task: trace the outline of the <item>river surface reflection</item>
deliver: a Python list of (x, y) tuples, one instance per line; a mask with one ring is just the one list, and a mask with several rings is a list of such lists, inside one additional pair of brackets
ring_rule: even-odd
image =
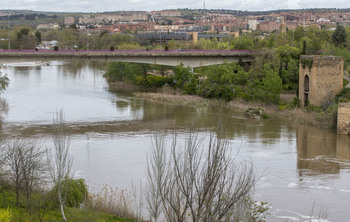
[(349, 212), (348, 208), (350, 197), (350, 136), (338, 135), (325, 130), (273, 118), (260, 121), (243, 119), (242, 113), (218, 107), (172, 105), (147, 101), (122, 92), (110, 92), (103, 76), (105, 64), (100, 62), (74, 61), (70, 63), (52, 61), (49, 65), (45, 63), (21, 63), (9, 64), (1, 71), (8, 74), (11, 82), (9, 87), (2, 96), (0, 103), (3, 134), (16, 129), (24, 136), (37, 138), (44, 146), (51, 147), (51, 125), (54, 112), (63, 108), (69, 127), (68, 131), (72, 137), (71, 150), (74, 160), (73, 166), (76, 176), (85, 178), (90, 185), (107, 183), (122, 188), (130, 188), (132, 181), (137, 182), (144, 179), (146, 156), (150, 149), (154, 122), (161, 122), (168, 131), (169, 144), (173, 128), (179, 132), (179, 138), (183, 140), (191, 124), (199, 134), (204, 136), (216, 130), (218, 116), (222, 119), (226, 128), (225, 137), (231, 141), (233, 153), (239, 152), (239, 159), (250, 159), (262, 177), (255, 188), (255, 199), (266, 201), (273, 206), (267, 221), (308, 221), (311, 215), (317, 216), (320, 208), (324, 207), (328, 212), (327, 221), (348, 221)]

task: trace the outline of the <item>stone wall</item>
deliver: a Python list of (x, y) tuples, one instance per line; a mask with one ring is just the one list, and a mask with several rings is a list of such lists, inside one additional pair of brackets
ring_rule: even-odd
[(337, 126), (337, 130), (338, 134), (350, 134), (350, 102), (339, 102), (338, 107), (338, 111)]
[[(344, 63), (342, 57), (328, 56), (301, 56), (299, 67), (299, 94), (300, 106), (304, 106), (309, 102), (310, 104), (320, 106), (329, 101), (333, 99), (336, 95), (342, 91), (343, 87), (343, 69)], [(309, 84), (306, 83), (308, 78)], [(308, 90), (306, 89), (308, 84)]]

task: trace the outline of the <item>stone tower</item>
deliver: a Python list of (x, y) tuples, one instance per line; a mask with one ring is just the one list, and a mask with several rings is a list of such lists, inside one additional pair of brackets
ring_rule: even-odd
[(343, 71), (344, 61), (342, 57), (328, 56), (302, 55), (300, 59), (299, 68), (299, 98), (301, 107), (305, 106), (309, 104), (320, 106), (329, 101), (333, 99), (336, 95), (342, 91), (343, 87)]
[(337, 126), (337, 133), (340, 134), (349, 134), (350, 136), (350, 102), (343, 102), (339, 101), (338, 106)]

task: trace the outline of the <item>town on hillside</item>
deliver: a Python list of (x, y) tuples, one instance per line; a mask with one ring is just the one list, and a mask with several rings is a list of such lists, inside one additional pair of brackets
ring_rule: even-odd
[[(313, 26), (318, 29), (335, 30), (336, 24), (345, 26), (350, 24), (350, 9), (316, 9), (294, 10), (284, 10), (255, 12), (228, 10), (209, 10), (201, 9), (197, 10), (185, 9), (177, 9), (179, 10), (145, 11), (124, 11), (97, 13), (64, 13), (42, 12), (14, 10), (0, 10), (0, 25), (1, 29), (7, 29), (16, 26), (25, 25), (41, 31), (60, 29), (64, 27), (74, 27), (83, 32), (89, 35), (97, 35), (107, 32), (111, 34), (117, 33), (134, 34), (141, 39), (150, 39), (158, 38), (160, 32), (168, 35), (163, 36), (165, 41), (172, 40), (186, 40), (193, 39), (193, 33), (198, 33), (197, 38), (219, 38), (230, 35), (236, 37), (243, 34), (252, 32), (263, 37), (271, 33), (285, 33), (289, 30), (293, 30), (301, 26), (306, 27)], [(0, 36), (1, 40), (6, 40), (8, 36)]]

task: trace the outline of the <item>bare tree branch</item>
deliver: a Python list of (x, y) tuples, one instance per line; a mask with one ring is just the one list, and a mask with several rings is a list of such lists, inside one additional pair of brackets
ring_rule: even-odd
[(190, 221), (194, 222), (209, 221), (231, 221), (236, 218), (233, 214), (234, 210), (238, 203), (246, 198), (257, 182), (258, 180), (255, 174), (253, 166), (250, 162), (244, 161), (238, 164), (236, 158), (238, 154), (232, 156), (231, 147), (228, 141), (223, 138), (223, 132), (222, 125), (219, 125), (217, 135), (210, 134), (208, 143), (204, 144), (206, 137), (200, 137), (192, 131), (187, 135), (186, 142), (182, 145), (177, 144), (178, 139), (175, 132), (169, 154), (166, 151), (165, 134), (161, 131), (156, 132), (153, 137), (151, 153), (148, 158), (147, 169), (147, 188), (150, 198), (147, 200), (150, 216), (155, 222), (159, 217), (159, 206), (161, 205), (166, 221)]
[(53, 136), (54, 150), (52, 151), (48, 151), (48, 160), (49, 170), (52, 182), (53, 182), (57, 189), (57, 193), (61, 212), (63, 220), (66, 221), (65, 213), (64, 213), (65, 191), (67, 191), (64, 186), (65, 186), (69, 183), (64, 183), (64, 179), (71, 177), (72, 170), (71, 170), (73, 159), (69, 154), (70, 142), (70, 138), (65, 132), (65, 127), (66, 127), (65, 123), (63, 110), (61, 109), (60, 111), (55, 113), (55, 116), (53, 121), (53, 125), (55, 132)]

